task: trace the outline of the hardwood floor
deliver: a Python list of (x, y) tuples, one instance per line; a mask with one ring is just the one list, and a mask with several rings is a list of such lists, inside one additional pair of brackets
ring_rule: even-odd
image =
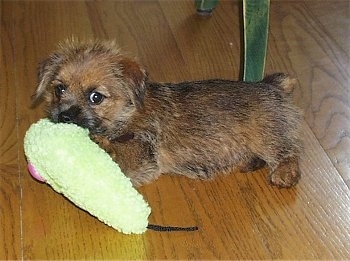
[(280, 190), (266, 184), (266, 168), (251, 174), (236, 173), (205, 182), (178, 177), (165, 176), (139, 190), (153, 208), (149, 222), (166, 225), (199, 226), (199, 232), (180, 232), (164, 233), (148, 231), (141, 235), (123, 235), (106, 226), (72, 204), (50, 188), (35, 181), (28, 174), (23, 153), (23, 137), (30, 124), (45, 116), (43, 104), (36, 108), (31, 107), (31, 94), (35, 91), (37, 64), (55, 48), (58, 42), (72, 36), (83, 38), (115, 38), (123, 49), (140, 61), (147, 69), (152, 80), (161, 81), (178, 81), (212, 78), (238, 79), (240, 72), (241, 43), (239, 18), (241, 9), (239, 1), (221, 1), (211, 18), (197, 17), (191, 1), (0, 1), (1, 25), (0, 78), (0, 260), (27, 259), (247, 259), (350, 259), (350, 138), (349, 11), (349, 0), (313, 0), (271, 1), (270, 32), (266, 72), (285, 71), (296, 77), (299, 82), (294, 94), (295, 101), (304, 111), (303, 135), (305, 142), (301, 165), (302, 179), (294, 189)]

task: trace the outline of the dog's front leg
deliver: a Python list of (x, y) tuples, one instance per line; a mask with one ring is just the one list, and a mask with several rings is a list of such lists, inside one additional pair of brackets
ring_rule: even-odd
[(149, 143), (141, 141), (137, 139), (123, 140), (115, 140), (111, 141), (105, 137), (96, 135), (92, 135), (91, 137), (93, 141), (97, 143), (100, 147), (106, 151), (119, 166), (125, 175), (130, 178), (134, 186), (137, 187), (143, 185), (152, 181), (156, 179), (160, 176), (159, 168), (156, 162), (153, 148)]

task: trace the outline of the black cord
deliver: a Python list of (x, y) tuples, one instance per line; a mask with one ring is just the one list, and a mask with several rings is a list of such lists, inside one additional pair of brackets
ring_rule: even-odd
[(199, 229), (197, 226), (189, 227), (185, 227), (169, 226), (165, 226), (150, 224), (146, 227), (149, 229), (160, 232), (164, 232), (181, 231), (196, 231)]

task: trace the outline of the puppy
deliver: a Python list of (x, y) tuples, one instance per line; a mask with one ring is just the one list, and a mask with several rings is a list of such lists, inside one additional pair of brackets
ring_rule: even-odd
[(164, 173), (184, 175), (191, 178), (209, 179), (220, 173), (226, 173), (238, 170), (245, 172), (253, 171), (266, 165), (271, 169), (267, 180), (273, 185), (280, 187), (290, 187), (296, 184), (300, 177), (299, 167), (301, 115), (298, 109), (292, 105), (291, 97), (294, 81), (285, 74), (274, 74), (257, 83), (249, 83), (219, 79), (177, 83), (158, 83), (149, 81), (144, 68), (136, 62), (126, 57), (118, 48), (114, 42), (79, 42), (73, 40), (62, 43), (59, 49), (40, 64), (38, 75), (39, 81), (35, 98), (44, 97), (49, 105), (48, 109), (49, 117), (55, 122), (73, 123), (89, 129), (91, 138), (112, 156), (136, 187), (154, 180)]

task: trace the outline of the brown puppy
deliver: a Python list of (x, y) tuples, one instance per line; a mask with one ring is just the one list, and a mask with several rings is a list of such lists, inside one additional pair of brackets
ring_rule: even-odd
[(257, 83), (248, 83), (226, 80), (209, 80), (178, 83), (157, 83), (148, 81), (145, 71), (138, 63), (124, 56), (113, 42), (85, 42), (67, 41), (39, 67), (39, 83), (36, 94), (36, 98), (44, 96), (49, 103), (49, 116), (55, 122), (75, 123), (90, 130), (92, 139), (108, 152), (119, 165), (125, 174), (130, 177), (134, 185), (138, 186), (156, 179), (163, 173), (179, 174), (194, 178), (208, 179), (219, 173), (228, 172), (237, 169), (245, 172), (255, 170), (267, 164), (270, 169), (269, 179), (270, 183), (279, 187), (290, 187), (296, 184), (300, 177), (300, 172), (298, 164), (301, 142), (299, 137), (301, 117), (298, 109), (292, 105), (290, 96), (294, 81), (284, 74), (274, 74)]

